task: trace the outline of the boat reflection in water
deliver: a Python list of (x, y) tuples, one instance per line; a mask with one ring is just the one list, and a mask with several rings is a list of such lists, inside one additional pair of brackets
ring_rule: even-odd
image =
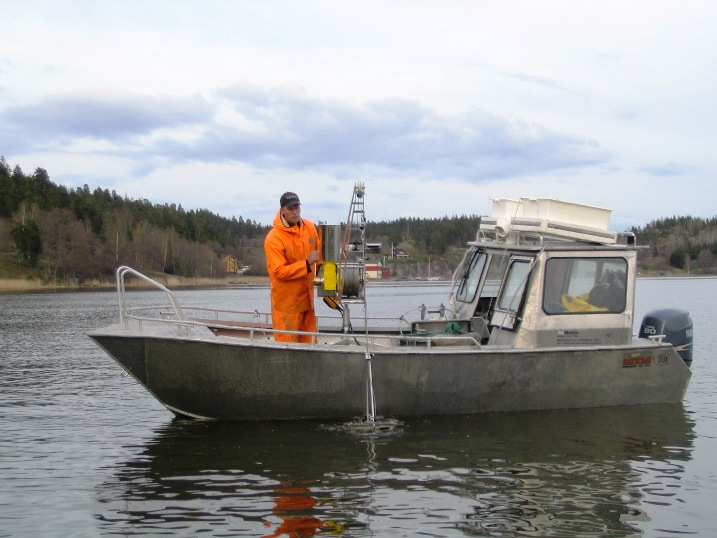
[(309, 421), (269, 422), (246, 424), (176, 420), (159, 429), (154, 439), (128, 459), (111, 479), (99, 487), (100, 500), (106, 508), (97, 515), (102, 532), (143, 534), (174, 532), (187, 535), (203, 532), (251, 536), (304, 536), (338, 534), (356, 536), (414, 535), (422, 533), (433, 536), (501, 534), (540, 536), (623, 536), (643, 534), (640, 527), (650, 521), (650, 511), (679, 504), (684, 463), (691, 458), (693, 425), (680, 404), (412, 419), (388, 436), (357, 436), (343, 426)]

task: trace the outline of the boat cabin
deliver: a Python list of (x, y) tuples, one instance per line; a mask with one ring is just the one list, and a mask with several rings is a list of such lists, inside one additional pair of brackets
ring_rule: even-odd
[(633, 233), (618, 234), (607, 229), (610, 210), (544, 199), (493, 200), (493, 215), (481, 219), (477, 235), (455, 275), (449, 302), (456, 319), (470, 320), (470, 330), (478, 335), (483, 344), (529, 349), (560, 346), (619, 345), (630, 343), (632, 336), (636, 266), (636, 248)]

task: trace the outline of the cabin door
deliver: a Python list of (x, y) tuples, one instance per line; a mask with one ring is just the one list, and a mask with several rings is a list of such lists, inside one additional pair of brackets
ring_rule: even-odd
[(513, 330), (519, 321), (532, 268), (534, 259), (527, 257), (511, 257), (505, 273), (491, 319), (490, 325), (504, 329)]

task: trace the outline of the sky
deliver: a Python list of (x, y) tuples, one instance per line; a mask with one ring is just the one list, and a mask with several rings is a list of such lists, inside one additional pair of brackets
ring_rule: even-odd
[(612, 209), (610, 227), (618, 232), (676, 214), (712, 218), (717, 212), (717, 3), (711, 0), (641, 1), (515, 0), (429, 1), (120, 0), (0, 0), (4, 23), (0, 36), (0, 155), (28, 175), (43, 167), (55, 184), (108, 189), (118, 195), (270, 224), (285, 190), (300, 194), (303, 217), (332, 224), (346, 222), (355, 182), (365, 183), (365, 217), (370, 221), (490, 214), (492, 199), (551, 198)]

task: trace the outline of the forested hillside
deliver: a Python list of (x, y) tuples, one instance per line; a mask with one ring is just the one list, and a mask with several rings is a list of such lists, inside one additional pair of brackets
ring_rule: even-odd
[(675, 216), (656, 220), (643, 227), (635, 227), (631, 230), (636, 236), (638, 245), (648, 245), (649, 249), (641, 251), (638, 258), (640, 269), (646, 272), (689, 274), (713, 274), (717, 272), (717, 217), (706, 219), (684, 216)]
[[(224, 218), (204, 209), (185, 209), (174, 204), (155, 204), (147, 200), (134, 200), (100, 188), (70, 189), (52, 182), (46, 170), (39, 168), (27, 176), (19, 167), (11, 168), (3, 157), (0, 161), (0, 278), (34, 277), (56, 283), (111, 278), (117, 266), (125, 264), (147, 273), (159, 272), (192, 277), (224, 277), (226, 273), (222, 261), (228, 256), (251, 268), (250, 274), (266, 275), (263, 242), (269, 227), (240, 217)], [(393, 275), (408, 278), (427, 275), (450, 276), (466, 243), (476, 236), (477, 215), (429, 219), (401, 218), (395, 221), (367, 223), (368, 240), (384, 245), (380, 256), (388, 256), (392, 249), (403, 249), (409, 259), (389, 261)], [(717, 264), (717, 218), (707, 220), (690, 217), (672, 217), (654, 221), (641, 228), (633, 228), (638, 244), (650, 246), (639, 254), (640, 269), (646, 273), (713, 274)]]
[(81, 189), (69, 189), (54, 184), (45, 170), (39, 168), (31, 175), (25, 175), (17, 166), (12, 172), (3, 157), (0, 161), (0, 252), (14, 252), (25, 265), (36, 269), (44, 279), (64, 281), (99, 277), (112, 274), (118, 265), (127, 264), (147, 272), (162, 272), (187, 276), (219, 276), (224, 274), (219, 261), (229, 254), (245, 265), (257, 265), (257, 251), (264, 251), (261, 247), (267, 227), (241, 217), (228, 219), (216, 215), (207, 210), (186, 210), (180, 206), (154, 204), (147, 200), (135, 200), (121, 197), (115, 192), (97, 188), (92, 191), (86, 185)]

